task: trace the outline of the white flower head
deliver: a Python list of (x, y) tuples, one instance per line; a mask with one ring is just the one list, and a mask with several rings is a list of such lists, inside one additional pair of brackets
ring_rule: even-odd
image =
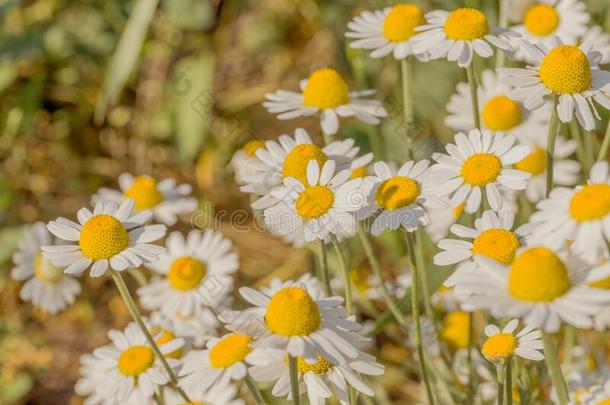
[(589, 28), (580, 41), (582, 43), (591, 43), (594, 49), (601, 53), (602, 57), (600, 63), (604, 65), (610, 63), (610, 33), (604, 31), (602, 27), (598, 25), (594, 25)]
[(525, 327), (515, 335), (515, 331), (519, 323), (518, 319), (513, 319), (507, 323), (505, 327), (501, 330), (495, 325), (490, 324), (486, 326), (484, 331), (487, 338), (481, 347), (481, 351), (485, 358), (495, 364), (504, 365), (514, 355), (527, 359), (537, 361), (543, 360), (544, 356), (541, 351), (543, 348), (543, 343), (541, 339), (541, 332), (531, 327)]

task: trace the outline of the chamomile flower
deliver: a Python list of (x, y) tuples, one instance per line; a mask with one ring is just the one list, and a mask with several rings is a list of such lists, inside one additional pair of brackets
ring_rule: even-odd
[(42, 246), (43, 254), (56, 266), (65, 268), (64, 272), (68, 274), (80, 274), (91, 266), (90, 276), (98, 277), (106, 273), (109, 268), (122, 271), (129, 267), (137, 267), (144, 263), (149, 263), (157, 261), (166, 248), (149, 243), (162, 238), (166, 231), (165, 225), (143, 225), (150, 219), (152, 214), (148, 211), (143, 211), (133, 216), (134, 200), (128, 199), (119, 204), (111, 202), (96, 204), (92, 213), (88, 208), (82, 208), (77, 212), (78, 224), (62, 217), (48, 223), (47, 228), (52, 234), (61, 239), (71, 243), (59, 245)]
[(306, 241), (312, 241), (317, 239), (326, 240), (332, 235), (336, 235), (339, 239), (354, 235), (356, 231), (356, 220), (353, 213), (363, 206), (366, 195), (363, 178), (349, 180), (351, 175), (349, 169), (335, 173), (336, 163), (331, 160), (327, 161), (321, 166), (317, 160), (310, 160), (307, 166), (307, 178), (305, 184), (293, 177), (284, 178), (283, 185), (272, 190), (270, 195), (280, 202), (264, 210), (265, 224), (271, 231), (281, 235), (291, 234), (297, 232), (302, 233)]
[(278, 114), (278, 119), (286, 120), (304, 116), (311, 116), (320, 113), (321, 127), (324, 134), (333, 135), (339, 131), (339, 117), (348, 117), (353, 116), (366, 123), (373, 125), (379, 124), (380, 118), (387, 117), (387, 112), (380, 101), (364, 98), (375, 94), (375, 90), (367, 90), (350, 92), (346, 82), (335, 70), (328, 68), (314, 70), (308, 79), (300, 81), (300, 92), (281, 90), (266, 95), (267, 102), (262, 103), (270, 113)]
[[(392, 54), (397, 59), (403, 59), (413, 54), (411, 38), (416, 34), (415, 28), (425, 23), (424, 14), (419, 6), (405, 3), (375, 11), (365, 11), (348, 23), (349, 31), (344, 35), (348, 38), (355, 39), (350, 45), (351, 48), (372, 50), (370, 54), (372, 58), (380, 58)], [(414, 54), (419, 58), (424, 58), (423, 54)]]
[(483, 190), (491, 208), (497, 211), (502, 207), (503, 203), (501, 193), (501, 189), (517, 191), (525, 189), (530, 174), (522, 171), (513, 169), (513, 165), (527, 156), (531, 151), (531, 147), (524, 145), (515, 145), (516, 140), (514, 136), (486, 131), (472, 130), (467, 135), (461, 133), (455, 134), (455, 144), (449, 144), (445, 147), (448, 154), (434, 153), (431, 157), (438, 163), (431, 168), (431, 185), (436, 187), (437, 196), (449, 196), (449, 203), (451, 207), (456, 207), (465, 202), (465, 212), (470, 213), (476, 212), (481, 204)]
[(100, 202), (115, 202), (120, 204), (127, 199), (133, 199), (136, 213), (147, 209), (153, 212), (155, 220), (169, 226), (174, 225), (177, 221), (177, 216), (183, 214), (191, 214), (197, 207), (197, 200), (190, 196), (192, 188), (189, 184), (176, 184), (176, 180), (169, 178), (158, 182), (153, 177), (145, 175), (135, 177), (129, 173), (122, 173), (118, 179), (120, 190), (101, 188), (92, 199), (93, 204)]
[(413, 53), (421, 53), (428, 52), (432, 59), (445, 58), (450, 61), (456, 61), (460, 67), (468, 67), (473, 61), (473, 52), (484, 58), (490, 58), (494, 53), (492, 45), (503, 51), (512, 52), (509, 40), (519, 35), (509, 30), (490, 26), (484, 13), (478, 9), (470, 8), (459, 8), (451, 12), (437, 9), (424, 15), (427, 23), (416, 28), (420, 33), (411, 38)]
[(541, 339), (541, 332), (531, 327), (525, 327), (520, 332), (515, 335), (514, 333), (519, 323), (518, 319), (511, 319), (501, 331), (496, 325), (489, 324), (485, 327), (484, 332), (487, 337), (481, 348), (482, 353), (486, 359), (495, 364), (504, 365), (514, 355), (527, 359), (537, 361), (543, 360), (544, 356), (541, 351), (543, 348), (543, 343)]
[(557, 253), (545, 246), (532, 246), (519, 250), (510, 266), (478, 255), (474, 258), (479, 262), (478, 273), (463, 276), (464, 285), (468, 285), (470, 295), (462, 297), (464, 310), (488, 309), (495, 318), (513, 317), (522, 319), (526, 326), (540, 328), (549, 333), (553, 333), (559, 330), (562, 321), (579, 328), (587, 329), (593, 326), (593, 316), (610, 302), (610, 292), (589, 287), (582, 278), (588, 266), (575, 256), (565, 253)]
[(589, 392), (580, 395), (580, 402), (584, 405), (605, 405), (610, 403), (610, 381), (606, 381), (601, 385), (595, 386), (590, 388)]
[(608, 257), (608, 250), (607, 245), (610, 240), (610, 173), (608, 162), (600, 161), (593, 165), (591, 169), (589, 179), (586, 185), (573, 188), (558, 187), (553, 189), (548, 198), (539, 202), (537, 206), (537, 211), (529, 218), (535, 229), (532, 238), (536, 241), (544, 241), (556, 249), (565, 247), (570, 240), (570, 249), (581, 255), (592, 263), (596, 263), (602, 257)]
[[(531, 133), (539, 133), (546, 134), (547, 125), (550, 114), (550, 105), (545, 105), (536, 110), (530, 111), (524, 108), (522, 104), (508, 97), (510, 87), (500, 81), (496, 73), (491, 70), (483, 70), (481, 83), (477, 90), (478, 92), (479, 109), (481, 113), (481, 125), (483, 129), (515, 135)], [(457, 131), (469, 131), (475, 128), (470, 90), (468, 83), (458, 83), (457, 88), (457, 93), (451, 96), (447, 108), (449, 114), (445, 120), (446, 125)]]
[[(447, 343), (450, 348), (454, 350), (460, 350), (468, 347), (470, 340), (469, 332), (470, 328), (469, 326), (471, 314), (463, 311), (452, 311), (445, 315), (442, 322), (442, 327), (440, 331), (440, 339)], [(476, 340), (476, 330), (472, 330), (474, 340)]]
[[(107, 372), (111, 371), (112, 365), (105, 365), (102, 369), (99, 359), (92, 354), (88, 353), (81, 356), (79, 360), (80, 364), (79, 372), (80, 376), (75, 385), (74, 390), (76, 394), (85, 398), (83, 405), (112, 405), (115, 400), (102, 388), (104, 380), (107, 378)], [(98, 349), (107, 351), (113, 349), (113, 345), (108, 345)]]
[(19, 293), (20, 298), (26, 302), (30, 301), (50, 314), (54, 314), (65, 309), (74, 303), (75, 298), (81, 291), (80, 283), (76, 279), (64, 273), (62, 269), (54, 265), (42, 255), (41, 247), (54, 244), (53, 238), (43, 222), (37, 222), (27, 229), (19, 244), (19, 249), (13, 256), (14, 267), (10, 276), (17, 281), (25, 281)]
[(185, 344), (189, 347), (193, 347), (200, 348), (204, 346), (207, 341), (218, 336), (217, 329), (220, 325), (215, 315), (210, 311), (204, 311), (191, 316), (184, 316), (177, 313), (172, 316), (168, 316), (160, 311), (156, 311), (151, 313), (149, 317), (152, 325), (154, 325), (162, 330), (168, 331), (185, 340)]
[(177, 316), (182, 317), (199, 316), (208, 311), (207, 306), (216, 308), (226, 300), (233, 288), (232, 274), (236, 271), (239, 265), (237, 253), (232, 252), (232, 242), (216, 231), (209, 229), (203, 232), (196, 230), (190, 231), (186, 238), (178, 231), (172, 232), (167, 239), (167, 252), (160, 257), (159, 261), (145, 265), (163, 277), (154, 279), (148, 284), (138, 289), (141, 304), (146, 309), (159, 311), (170, 317)]
[[(605, 290), (610, 290), (610, 261), (604, 257), (598, 265), (593, 266), (587, 274), (586, 281), (590, 287)], [(594, 319), (595, 323), (595, 329), (599, 331), (605, 331), (610, 325), (610, 305), (596, 314)]]
[(265, 147), (265, 141), (259, 140), (252, 140), (248, 142), (240, 149), (235, 152), (231, 160), (230, 164), (235, 176), (235, 181), (238, 185), (242, 185), (246, 184), (246, 179), (248, 176), (256, 173), (254, 166), (260, 161), (256, 155), (256, 151)]
[(376, 162), (373, 167), (375, 175), (366, 178), (367, 188), (370, 188), (365, 206), (359, 211), (358, 216), (364, 218), (375, 215), (371, 230), (372, 235), (378, 235), (387, 230), (395, 230), (400, 227), (411, 232), (429, 223), (429, 218), (424, 208), (441, 209), (446, 207), (445, 203), (435, 196), (434, 192), (427, 184), (428, 169), (429, 163), (426, 159), (416, 163), (412, 161), (405, 162), (398, 171), (394, 170), (386, 162)]
[(587, 130), (595, 129), (596, 119), (600, 119), (593, 101), (598, 103), (606, 109), (610, 109), (610, 98), (604, 88), (610, 84), (610, 73), (597, 69), (602, 55), (592, 48), (590, 44), (574, 45), (564, 45), (556, 36), (548, 46), (540, 44), (530, 44), (521, 40), (522, 49), (532, 57), (534, 66), (524, 68), (501, 68), (497, 69), (503, 81), (513, 87), (509, 93), (510, 97), (523, 102), (524, 107), (530, 110), (540, 108), (545, 102), (545, 97), (552, 94), (558, 97), (557, 112), (560, 120), (565, 123), (572, 121), (575, 115), (582, 127)]
[(592, 44), (593, 48), (602, 54), (600, 64), (610, 64), (610, 33), (604, 31), (602, 27), (598, 25), (594, 25), (587, 29), (587, 31), (584, 35), (581, 40), (582, 43), (588, 43)]

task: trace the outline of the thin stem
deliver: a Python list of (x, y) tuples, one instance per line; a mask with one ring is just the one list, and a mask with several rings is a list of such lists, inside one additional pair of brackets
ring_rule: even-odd
[(476, 79), (475, 81), (474, 66), (472, 62), (466, 69), (468, 82), (469, 83), (473, 114), (474, 123), (476, 128), (480, 130), (481, 129), (480, 118), (479, 105)]
[(575, 344), (576, 338), (576, 329), (571, 325), (564, 325), (564, 350), (565, 356), (564, 361), (564, 365), (568, 367), (572, 365), (573, 360), (573, 356), (572, 351)]
[(559, 120), (557, 112), (558, 96), (553, 94), (552, 110), (547, 135), (547, 149), (546, 172), (546, 197), (548, 197), (553, 186), (553, 168), (554, 158), (555, 142), (557, 135), (559, 124)]
[(474, 384), (475, 375), (475, 371), (473, 359), (472, 355), (474, 343), (474, 312), (468, 312), (468, 343), (467, 352), (468, 374), (469, 375), (468, 382), (468, 390), (467, 392), (468, 398), (471, 402), (475, 393)]
[(248, 373), (246, 375), (244, 380), (254, 400), (258, 405), (262, 405), (266, 404), (266, 403), (262, 397), (262, 396), (256, 385)]
[(403, 112), (404, 124), (406, 128), (407, 159), (413, 159), (412, 145), (414, 140), (413, 127), (414, 129), (414, 113), (412, 93), (412, 57), (409, 56), (401, 60), (402, 91)]
[(127, 270), (128, 272), (134, 279), (137, 283), (139, 287), (141, 287), (147, 284), (147, 282), (146, 278), (143, 273), (139, 268), (128, 268)]
[(503, 398), (504, 400), (504, 366), (502, 365), (498, 365), (496, 366), (497, 378), (497, 405), (503, 405), (504, 403)]
[(556, 354), (556, 349), (549, 334), (545, 332), (542, 332), (544, 347), (545, 360), (550, 373), (551, 379), (557, 393), (560, 405), (567, 405), (569, 400), (567, 386), (560, 367)]
[(297, 360), (296, 357), (290, 356), (288, 358), (289, 365), (290, 379), (291, 390), (292, 396), (292, 401), (294, 405), (299, 405), (300, 403), (299, 385), (298, 378)]
[(422, 296), (424, 304), (424, 308), (426, 315), (429, 319), (431, 323), (432, 322), (436, 325), (434, 321), (434, 313), (432, 308), (431, 295), (428, 283), (428, 280), (426, 268), (426, 263), (424, 259), (423, 250), (423, 234), (421, 230), (417, 230), (415, 235), (416, 257), (416, 265), (419, 270), (419, 273), (421, 281)]
[(578, 160), (582, 165), (586, 172), (587, 170), (588, 164), (585, 151), (581, 133), (576, 121), (572, 121), (569, 126), (569, 132), (571, 136), (576, 142), (577, 147), (576, 154)]
[(413, 237), (411, 233), (406, 232), (406, 241), (410, 267), (411, 268), (412, 282), (411, 296), (412, 312), (415, 325), (415, 339), (420, 371), (425, 387), (429, 405), (433, 405), (435, 403), (425, 363), (424, 353), (422, 341), (419, 301), (419, 279), (415, 256)]
[(335, 235), (332, 235), (331, 238), (333, 246), (337, 254), (339, 262), (342, 272), (344, 280), (345, 296), (346, 304), (347, 316), (351, 316), (353, 313), (353, 303), (352, 296), (351, 281), (349, 275), (349, 271), (346, 260), (344, 254), (340, 244)]
[(506, 388), (506, 404), (508, 405), (512, 405), (513, 403), (513, 396), (512, 373), (512, 358), (509, 357), (507, 360), (506, 367), (506, 376), (505, 374), (506, 382), (505, 384)]
[(120, 273), (115, 270), (111, 270), (111, 275), (116, 286), (132, 317), (139, 327), (142, 332), (145, 336), (148, 343), (151, 347), (156, 356), (160, 361), (163, 367), (167, 373), (175, 390), (179, 393), (182, 398), (188, 402), (192, 402), (183, 390), (177, 384), (178, 381), (174, 373), (153, 338), (142, 319), (130, 293)]
[(324, 241), (320, 239), (319, 244), (318, 254), (320, 267), (321, 279), (327, 296), (331, 296), (332, 292), (330, 282), (326, 250)]
[[(508, 10), (505, 10), (510, 2), (507, 0), (498, 0), (498, 26), (501, 28), (508, 28)], [(496, 51), (496, 65), (495, 63), (496, 68), (503, 67), (505, 63), (506, 56), (505, 53), (498, 49)]]
[(597, 161), (600, 161), (606, 158), (608, 151), (610, 147), (610, 117), (609, 119), (606, 130), (601, 147), (599, 153), (597, 157)]

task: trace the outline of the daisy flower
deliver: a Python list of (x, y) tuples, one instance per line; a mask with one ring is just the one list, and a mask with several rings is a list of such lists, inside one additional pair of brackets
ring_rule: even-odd
[(426, 232), (429, 236), (432, 242), (436, 243), (447, 236), (452, 225), (459, 221), (464, 211), (465, 206), (464, 202), (457, 207), (450, 207), (447, 200), (446, 204), (447, 208), (440, 210), (434, 210), (428, 209), (427, 212), (430, 219), (429, 223), (425, 227)]
[(191, 214), (197, 207), (197, 200), (189, 196), (193, 188), (188, 184), (182, 184), (178, 185), (174, 179), (170, 178), (157, 182), (153, 177), (145, 175), (135, 177), (129, 173), (122, 173), (118, 179), (120, 190), (102, 188), (92, 198), (93, 205), (99, 202), (115, 202), (120, 204), (127, 199), (134, 199), (134, 207), (136, 212), (147, 210), (153, 211), (155, 220), (169, 226), (174, 225), (177, 221), (177, 216), (183, 214)]
[[(110, 396), (106, 390), (102, 389), (104, 380), (107, 378), (107, 372), (112, 368), (106, 364), (102, 369), (100, 366), (100, 362), (98, 358), (92, 354), (88, 353), (81, 356), (79, 360), (80, 364), (79, 372), (80, 376), (75, 385), (74, 390), (77, 395), (85, 398), (83, 405), (113, 405), (115, 400), (114, 397)], [(99, 348), (106, 351), (112, 350), (112, 344)]]
[(607, 245), (610, 240), (610, 175), (608, 162), (602, 161), (595, 163), (591, 169), (589, 179), (586, 185), (573, 188), (558, 187), (553, 189), (548, 198), (539, 202), (537, 206), (537, 211), (529, 218), (535, 229), (532, 238), (537, 241), (545, 241), (552, 247), (556, 249), (566, 246), (570, 240), (570, 249), (595, 264), (602, 257), (608, 257), (608, 250)]
[(261, 140), (252, 140), (248, 142), (240, 149), (235, 152), (231, 160), (230, 164), (235, 176), (235, 182), (239, 185), (243, 185), (247, 183), (246, 180), (249, 176), (256, 173), (254, 167), (260, 161), (256, 155), (256, 151), (265, 147), (265, 141)]
[(10, 276), (17, 281), (26, 281), (18, 294), (23, 301), (30, 301), (50, 314), (54, 314), (65, 309), (74, 303), (76, 296), (82, 291), (79, 282), (69, 275), (65, 275), (62, 269), (57, 267), (42, 255), (41, 246), (51, 245), (55, 242), (43, 222), (37, 222), (27, 229), (19, 244), (19, 249), (13, 256), (14, 267)]
[(442, 10), (436, 10), (425, 14), (426, 24), (414, 28), (421, 33), (410, 38), (413, 43), (412, 49), (414, 53), (421, 53), (428, 52), (432, 59), (446, 58), (450, 61), (456, 61), (460, 67), (468, 67), (473, 59), (473, 52), (484, 58), (490, 58), (493, 54), (492, 45), (504, 51), (511, 52), (512, 48), (509, 42), (510, 38), (519, 35), (509, 30), (490, 26), (484, 13), (478, 9), (470, 8), (459, 8), (451, 12)]
[(540, 328), (549, 333), (558, 332), (563, 321), (578, 328), (587, 329), (593, 326), (593, 316), (610, 303), (610, 291), (591, 288), (584, 282), (583, 275), (588, 266), (572, 254), (557, 253), (545, 246), (533, 246), (519, 250), (510, 267), (482, 256), (475, 256), (480, 265), (478, 273), (463, 276), (464, 285), (468, 285), (470, 295), (462, 297), (464, 310), (488, 309), (495, 318), (513, 317), (523, 319), (526, 326)]
[(350, 180), (350, 170), (345, 170), (335, 173), (336, 164), (331, 159), (321, 166), (317, 160), (310, 160), (307, 166), (307, 179), (305, 184), (293, 177), (284, 178), (283, 185), (272, 190), (270, 195), (281, 202), (263, 211), (266, 226), (273, 232), (282, 235), (298, 232), (303, 234), (306, 241), (325, 240), (335, 234), (339, 239), (354, 235), (356, 231), (356, 220), (353, 213), (363, 206), (366, 194), (364, 187), (364, 180), (360, 178)]
[(321, 127), (324, 135), (335, 135), (339, 129), (339, 117), (348, 117), (353, 116), (366, 123), (373, 125), (379, 124), (380, 118), (387, 117), (387, 112), (380, 101), (364, 98), (375, 94), (374, 90), (355, 91), (351, 93), (343, 78), (334, 69), (324, 68), (313, 71), (308, 79), (300, 81), (300, 92), (281, 90), (266, 94), (266, 100), (263, 104), (270, 113), (277, 114), (278, 119), (285, 120), (306, 116), (311, 116), (320, 113)]
[[(311, 404), (325, 404), (327, 400), (334, 396), (338, 399), (340, 404), (345, 405), (349, 404), (349, 391), (350, 387), (363, 394), (371, 397), (375, 395), (372, 389), (359, 378), (359, 374), (370, 376), (381, 376), (384, 372), (384, 366), (376, 362), (374, 357), (366, 353), (359, 351), (357, 357), (340, 363), (335, 363), (319, 354), (315, 360), (310, 361), (302, 357), (297, 357), (297, 365), (299, 388), (299, 394), (306, 393)], [(286, 360), (286, 353), (282, 350), (270, 349), (262, 351), (253, 358), (254, 365), (250, 369), (251, 377), (260, 382), (275, 382), (271, 393), (277, 397), (287, 397), (292, 400), (291, 391), (289, 366)]]
[[(604, 257), (600, 263), (592, 268), (587, 274), (586, 281), (590, 287), (605, 290), (610, 290), (610, 261)], [(605, 331), (610, 325), (610, 306), (608, 306), (595, 315), (594, 322), (595, 320), (595, 329), (599, 331)]]
[(527, 156), (531, 151), (531, 147), (524, 145), (515, 145), (516, 140), (515, 136), (487, 131), (472, 130), (467, 135), (461, 133), (455, 134), (455, 144), (446, 145), (447, 154), (435, 153), (431, 157), (438, 163), (431, 168), (431, 185), (436, 187), (437, 196), (449, 196), (449, 203), (451, 207), (456, 207), (465, 202), (465, 212), (474, 213), (480, 208), (483, 190), (491, 208), (496, 211), (502, 207), (501, 189), (519, 191), (526, 188), (530, 174), (522, 171), (513, 169), (513, 165)]
[(600, 64), (610, 64), (610, 33), (605, 32), (602, 27), (598, 25), (594, 25), (587, 29), (587, 31), (584, 35), (581, 40), (582, 43), (591, 43), (594, 49), (602, 54)]
[(167, 239), (167, 252), (163, 254), (157, 262), (145, 265), (163, 277), (154, 279), (148, 284), (138, 289), (137, 293), (144, 308), (150, 310), (157, 310), (169, 317), (177, 316), (182, 317), (200, 316), (208, 310), (205, 306), (217, 307), (225, 301), (233, 288), (232, 274), (239, 268), (238, 255), (232, 251), (232, 242), (224, 237), (221, 233), (209, 229), (203, 232), (196, 230), (190, 231), (186, 238), (178, 231), (172, 232)]
[(495, 325), (490, 324), (485, 327), (484, 332), (487, 337), (481, 348), (481, 352), (487, 360), (495, 364), (504, 365), (514, 354), (522, 358), (537, 361), (543, 360), (544, 356), (541, 351), (544, 347), (541, 338), (541, 332), (531, 327), (525, 327), (520, 332), (515, 335), (514, 333), (519, 323), (518, 319), (512, 319), (507, 323), (505, 327), (501, 330)]
[[(539, 133), (546, 134), (547, 125), (550, 114), (550, 106), (546, 104), (540, 108), (532, 111), (525, 109), (522, 104), (508, 97), (510, 87), (500, 81), (496, 73), (491, 70), (483, 70), (481, 83), (477, 90), (482, 129), (509, 134), (517, 136), (523, 133)], [(445, 120), (446, 125), (457, 131), (469, 131), (475, 128), (469, 83), (458, 83), (457, 88), (457, 93), (451, 96), (447, 108), (449, 114)]]
[[(463, 311), (452, 311), (445, 315), (442, 322), (442, 327), (440, 331), (440, 339), (447, 343), (450, 348), (454, 350), (460, 350), (468, 347), (470, 339), (469, 334), (470, 327), (469, 326), (471, 315)], [(473, 330), (474, 338), (473, 340), (476, 340), (476, 330)]]
[(584, 405), (605, 405), (610, 403), (610, 381), (605, 381), (602, 385), (598, 385), (590, 388), (589, 392), (579, 395), (579, 402), (575, 403), (580, 403)]
[(192, 316), (183, 316), (177, 313), (172, 316), (168, 316), (159, 310), (151, 313), (149, 317), (152, 324), (161, 329), (168, 331), (185, 340), (185, 343), (190, 347), (195, 347), (199, 348), (204, 346), (207, 341), (218, 336), (217, 329), (220, 325), (215, 315), (210, 311), (204, 311)]
[(349, 31), (344, 35), (348, 38), (355, 39), (350, 45), (351, 48), (372, 50), (370, 54), (372, 58), (380, 58), (393, 53), (394, 58), (399, 60), (413, 54), (420, 59), (425, 55), (413, 53), (411, 39), (416, 33), (415, 28), (425, 23), (424, 14), (419, 6), (412, 4), (399, 4), (392, 7), (387, 7), (382, 10), (365, 11), (348, 23)]
[(365, 218), (375, 215), (371, 230), (372, 235), (379, 235), (386, 230), (395, 230), (400, 227), (411, 232), (429, 223), (429, 218), (424, 208), (441, 209), (446, 207), (445, 203), (437, 197), (427, 183), (428, 169), (429, 163), (426, 159), (418, 162), (408, 161), (401, 166), (399, 170), (393, 170), (386, 162), (376, 162), (373, 167), (375, 175), (367, 177), (365, 181), (370, 190), (368, 194), (366, 204), (358, 213), (358, 218)]
[(559, 38), (555, 37), (548, 46), (540, 44), (530, 44), (521, 40), (521, 47), (532, 57), (534, 65), (526, 68), (501, 68), (497, 69), (501, 76), (503, 81), (513, 87), (508, 96), (522, 102), (525, 107), (530, 110), (540, 108), (545, 102), (545, 96), (554, 95), (558, 96), (558, 102), (556, 107), (559, 119), (564, 123), (571, 122), (575, 114), (582, 127), (587, 130), (595, 129), (596, 119), (600, 119), (593, 101), (597, 102), (606, 109), (610, 109), (610, 98), (604, 89), (610, 82), (610, 72), (600, 71), (598, 67), (602, 55), (592, 48), (590, 44), (584, 44), (579, 46), (571, 45), (564, 45)]
[(65, 268), (64, 272), (68, 274), (79, 274), (91, 266), (90, 276), (98, 277), (106, 273), (109, 268), (119, 271), (123, 271), (129, 267), (137, 267), (144, 263), (149, 263), (157, 261), (166, 248), (148, 243), (163, 238), (166, 231), (165, 225), (143, 225), (150, 219), (152, 214), (148, 211), (143, 211), (133, 216), (134, 200), (128, 199), (119, 204), (111, 202), (96, 204), (93, 212), (86, 208), (82, 208), (77, 212), (78, 223), (60, 217), (47, 225), (48, 230), (57, 237), (71, 243), (59, 245), (42, 246), (43, 254), (56, 266)]

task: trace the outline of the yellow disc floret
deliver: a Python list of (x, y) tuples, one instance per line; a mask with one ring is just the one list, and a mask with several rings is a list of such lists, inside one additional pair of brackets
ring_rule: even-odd
[(183, 256), (173, 261), (167, 276), (169, 282), (172, 287), (178, 290), (185, 291), (193, 289), (199, 286), (200, 283), (207, 273), (206, 265), (199, 259), (188, 256)]
[(610, 214), (610, 185), (605, 183), (600, 183), (596, 184), (591, 184), (583, 186), (580, 190), (576, 191), (570, 202), (569, 208), (570, 216), (575, 220), (579, 222), (598, 220)]
[(449, 16), (448, 16), (444, 26), (444, 30), (448, 38), (458, 41), (470, 41), (483, 38), (489, 33), (489, 27), (487, 19), (484, 13), (479, 10), (471, 8), (460, 8), (452, 12)]
[(227, 368), (238, 362), (242, 362), (252, 350), (250, 344), (253, 339), (249, 336), (237, 334), (231, 334), (223, 338), (210, 350), (209, 355), (210, 365), (214, 368)]
[(455, 349), (459, 349), (467, 347), (469, 343), (469, 319), (470, 315), (468, 313), (459, 311), (448, 313), (443, 320), (443, 324), (441, 334), (441, 338), (448, 343), (451, 348)]
[(349, 103), (349, 90), (347, 85), (340, 75), (335, 70), (326, 68), (314, 71), (310, 76), (303, 92), (304, 105), (308, 107), (316, 107), (322, 109), (334, 108)]
[(576, 46), (570, 45), (563, 45), (555, 48), (548, 53), (541, 62), (539, 72), (540, 78), (545, 86), (556, 94), (572, 94), (584, 92), (591, 86), (591, 69), (588, 58), (581, 49)]
[(317, 375), (324, 375), (333, 368), (333, 365), (321, 355), (317, 355), (317, 362), (311, 363), (307, 362), (303, 357), (297, 357), (297, 364), (298, 370), (301, 375), (305, 374), (308, 372), (312, 372)]
[(267, 325), (271, 332), (280, 335), (288, 337), (295, 336), (307, 336), (318, 330), (321, 324), (321, 318), (319, 308), (308, 292), (299, 287), (286, 287), (276, 293), (271, 299), (268, 304), (265, 319)]
[(415, 33), (415, 27), (416, 27), (425, 23), (425, 21), (422, 10), (418, 6), (410, 4), (399, 4), (401, 5), (394, 6), (384, 20), (383, 29), (383, 33), (386, 39), (391, 42), (402, 42), (411, 38)]
[(300, 181), (302, 184), (307, 185), (307, 165), (310, 160), (316, 160), (321, 168), (328, 159), (328, 158), (321, 148), (313, 144), (301, 144), (294, 147), (285, 157), (282, 172), (283, 178), (292, 177)]
[(84, 256), (93, 260), (109, 259), (120, 253), (129, 246), (129, 236), (127, 230), (123, 224), (113, 216), (103, 214), (91, 217), (82, 227), (80, 235), (79, 246)]
[(525, 26), (531, 34), (538, 36), (546, 36), (551, 34), (558, 28), (560, 21), (560, 16), (552, 5), (542, 4), (537, 4), (529, 8), (526, 12), (523, 20)]
[(124, 192), (125, 197), (134, 200), (136, 210), (140, 210), (149, 209), (154, 207), (163, 201), (163, 196), (159, 191), (157, 187), (157, 183), (155, 179), (149, 176), (137, 176), (134, 180), (129, 189)]
[(265, 142), (261, 140), (254, 140), (247, 142), (242, 148), (242, 150), (247, 157), (254, 157), (257, 150), (265, 147)]
[(501, 333), (490, 337), (484, 342), (481, 350), (482, 354), (489, 360), (493, 362), (501, 362), (514, 354), (516, 347), (517, 349), (518, 341), (512, 334), (506, 333)]
[(376, 202), (378, 206), (386, 210), (395, 210), (410, 205), (416, 201), (420, 194), (420, 188), (417, 182), (409, 177), (399, 176), (395, 176), (383, 181), (376, 192)]
[(133, 346), (122, 352), (118, 360), (118, 368), (121, 374), (130, 377), (136, 377), (143, 373), (153, 365), (155, 358), (153, 350), (149, 346), (145, 346)]
[(62, 279), (64, 274), (63, 269), (55, 266), (48, 260), (44, 258), (41, 252), (38, 252), (34, 258), (34, 274), (36, 278), (45, 282), (53, 284), (58, 282)]
[(461, 169), (461, 175), (466, 183), (471, 185), (480, 187), (495, 182), (502, 169), (502, 165), (500, 160), (496, 155), (489, 153), (477, 153), (467, 158), (464, 162)]
[(474, 239), (472, 251), (474, 255), (483, 255), (496, 261), (507, 265), (511, 263), (520, 244), (518, 239), (514, 232), (500, 228), (492, 228), (482, 232)]
[(540, 147), (536, 147), (530, 154), (520, 161), (515, 164), (515, 168), (532, 174), (532, 175), (536, 175), (540, 174), (544, 172), (546, 168), (546, 154), (544, 150)]
[(571, 282), (568, 271), (564, 263), (554, 252), (547, 248), (543, 247), (534, 247), (526, 250), (516, 257), (510, 268), (509, 277), (509, 291), (512, 296), (522, 301), (541, 302), (551, 302), (565, 294), (571, 288)]
[[(162, 345), (168, 343), (176, 338), (175, 334), (169, 330), (162, 328), (158, 327), (151, 330), (152, 335), (155, 337), (155, 341), (158, 345)], [(164, 357), (169, 358), (173, 358), (177, 359), (182, 357), (182, 349), (178, 349), (173, 352), (167, 353), (169, 354), (164, 354)]]
[(523, 119), (522, 109), (520, 104), (503, 95), (499, 95), (488, 100), (483, 107), (482, 116), (483, 121), (488, 128), (493, 131), (507, 131), (521, 124)]
[(333, 191), (329, 187), (317, 185), (319, 186), (308, 187), (303, 191), (301, 193), (296, 201), (295, 207), (297, 214), (306, 220), (316, 219), (327, 213), (333, 205), (335, 199)]

